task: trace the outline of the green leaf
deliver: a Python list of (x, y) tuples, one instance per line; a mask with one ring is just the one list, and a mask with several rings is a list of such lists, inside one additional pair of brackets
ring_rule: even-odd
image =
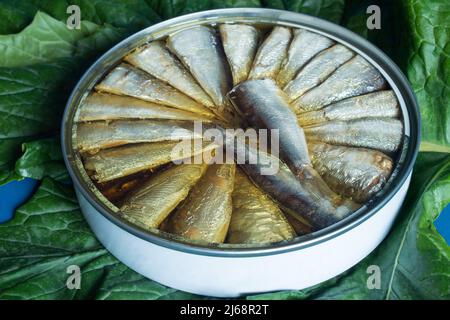
[(24, 153), (16, 162), (15, 169), (18, 175), (23, 177), (27, 177), (39, 180), (47, 176), (48, 176), (58, 181), (64, 181), (68, 180), (68, 173), (64, 164), (60, 144), (60, 140), (56, 138), (48, 138), (25, 143), (22, 146)]
[[(20, 178), (19, 171), (13, 172), (16, 160), (22, 153), (21, 147), (22, 143), (54, 134), (59, 130), (62, 113), (68, 96), (72, 87), (76, 82), (89, 61), (98, 53), (114, 44), (125, 36), (125, 31), (108, 25), (100, 27), (89, 22), (84, 22), (83, 26), (90, 28), (90, 33), (67, 29), (66, 25), (43, 13), (38, 13), (30, 26), (17, 35), (5, 36), (0, 36), (0, 64), (13, 65), (17, 67), (0, 67), (0, 185), (14, 179)], [(46, 62), (35, 64), (41, 60)]]
[(105, 275), (104, 280), (96, 292), (95, 298), (102, 300), (121, 300), (125, 299), (140, 300), (162, 300), (185, 299), (198, 299), (201, 297), (192, 294), (176, 290), (162, 285), (158, 283), (145, 278), (127, 267), (118, 261), (117, 264)]
[[(161, 20), (154, 10), (147, 4), (145, 0), (77, 0), (73, 1), (59, 0), (48, 1), (46, 0), (32, 0), (35, 7), (46, 12), (55, 18), (64, 22), (66, 21), (69, 15), (66, 11), (69, 5), (79, 5), (82, 19), (101, 25), (106, 23), (122, 29), (126, 29), (128, 33), (134, 32), (149, 26)], [(30, 0), (21, 0), (25, 2)]]
[[(310, 298), (319, 299), (450, 299), (450, 248), (437, 231), (433, 223), (444, 208), (450, 201), (450, 155), (435, 153), (424, 153), (419, 157), (406, 201), (392, 231), (375, 251), (345, 275), (333, 280), (335, 284), (326, 283), (306, 290), (266, 294), (254, 298), (275, 299), (283, 298), (298, 299)], [(381, 289), (368, 289), (367, 284), (368, 277), (367, 268), (374, 265), (379, 266), (381, 273)]]
[[(21, 154), (21, 144), (43, 135), (53, 133), (58, 130), (65, 100), (68, 94), (71, 82), (77, 81), (75, 77), (71, 79), (70, 74), (75, 75), (73, 61), (62, 60), (55, 62), (19, 68), (0, 68), (0, 177), (9, 177), (16, 161)], [(0, 183), (7, 182), (6, 178), (0, 179)]]
[[(104, 250), (97, 250), (82, 253), (52, 258), (43, 259), (37, 263), (27, 266), (18, 267), (16, 270), (9, 271), (0, 276), (0, 299), (28, 300), (35, 299), (87, 299), (92, 298), (92, 291), (95, 292), (98, 282), (102, 279), (104, 271), (109, 265), (110, 260), (115, 260)], [(66, 284), (68, 278), (70, 274), (67, 273), (68, 267), (74, 265), (79, 267), (81, 271), (81, 279), (80, 290), (69, 290)], [(101, 267), (96, 267), (97, 259), (101, 261)]]
[(315, 0), (262, 0), (264, 7), (292, 11), (307, 14), (331, 21), (336, 23), (340, 22), (342, 17), (345, 5), (345, 0), (323, 0), (319, 1)]
[(80, 29), (69, 29), (66, 24), (53, 18), (45, 13), (38, 12), (31, 24), (19, 33), (11, 35), (0, 35), (0, 67), (19, 67), (55, 61), (56, 60), (75, 56), (85, 58), (100, 51), (102, 51), (126, 36), (127, 34), (124, 28), (116, 28), (107, 24), (100, 26), (88, 21), (81, 21)]
[(369, 4), (370, 6), (369, 0), (365, 0), (357, 1), (350, 0), (346, 1), (344, 13), (341, 22), (342, 25), (348, 29), (356, 33), (364, 38), (368, 39), (368, 35), (369, 31), (366, 24), (367, 19), (368, 15), (366, 13), (366, 9)]
[(81, 13), (81, 19), (92, 22), (99, 25), (108, 24), (122, 29), (126, 29), (128, 34), (144, 28), (161, 20), (160, 18), (146, 2), (145, 0), (128, 0), (125, 2), (121, 0), (77, 0), (73, 1), (59, 0), (16, 0), (14, 1), (6, 1), (0, 2), (0, 34), (16, 33), (20, 31), (30, 23), (37, 12), (42, 11), (48, 14), (61, 22), (65, 23), (70, 15), (66, 10), (69, 5), (78, 5)]
[(450, 26), (448, 22), (450, 15), (450, 6), (447, 0), (419, 1), (410, 0), (404, 3), (404, 10), (406, 15), (407, 25), (403, 27), (404, 31), (402, 46), (409, 54), (406, 71), (418, 99), (422, 117), (422, 141), (421, 150), (427, 151), (450, 152), (450, 86), (449, 82), (450, 76)]
[[(167, 299), (198, 298), (193, 295), (168, 288), (145, 278), (126, 267), (101, 247), (90, 230), (80, 212), (73, 190), (50, 179), (44, 179), (38, 190), (29, 202), (18, 209), (14, 219), (0, 226), (0, 299), (85, 299), (89, 298), (106, 299)], [(69, 275), (66, 268), (73, 265), (78, 266), (81, 272), (80, 290), (71, 290), (66, 285)]]
[(195, 1), (185, 0), (146, 0), (149, 4), (157, 13), (162, 19), (167, 19), (186, 14), (202, 11), (214, 9), (226, 8), (249, 7), (261, 7), (261, 2), (258, 0), (199, 0)]
[(105, 49), (110, 47), (118, 42), (127, 36), (127, 32), (126, 29), (120, 28), (116, 28), (109, 25), (105, 25), (101, 28), (98, 31), (77, 41), (76, 49), (74, 53), (75, 57), (80, 57), (89, 58), (94, 57)]
[[(0, 225), (0, 266), (1, 270), (12, 269), (15, 264), (30, 264), (52, 256), (63, 256), (101, 248), (91, 231), (80, 214), (79, 207), (72, 188), (58, 183), (50, 179), (44, 179), (38, 190), (28, 202), (17, 210), (14, 219)], [(11, 264), (6, 262), (10, 259)]]
[(82, 21), (80, 29), (69, 29), (66, 24), (61, 22), (42, 12), (38, 12), (31, 24), (18, 34), (0, 36), (0, 67), (11, 67), (22, 66), (46, 62), (59, 58), (71, 57), (75, 51), (77, 41), (98, 31), (100, 27), (90, 22)]
[(29, 1), (23, 1), (4, 1), (0, 2), (0, 34), (5, 34), (16, 33), (20, 31), (27, 25), (31, 22), (37, 10), (33, 4)]
[[(14, 181), (19, 181), (23, 179), (23, 177), (17, 174), (15, 170), (14, 171), (14, 166), (13, 162), (11, 162), (1, 165), (0, 166), (0, 186), (9, 182)], [(8, 152), (10, 151), (9, 149)]]
[(335, 22), (339, 22), (343, 14), (344, 0), (326, 0), (322, 1), (310, 0), (201, 0), (197, 1), (179, 0), (148, 0), (148, 2), (162, 18), (166, 19), (185, 14), (206, 10), (224, 8), (253, 7), (262, 7), (286, 10), (304, 13), (316, 16)]

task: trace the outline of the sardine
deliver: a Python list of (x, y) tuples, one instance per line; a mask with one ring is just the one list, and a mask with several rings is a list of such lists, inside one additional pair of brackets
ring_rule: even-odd
[(151, 174), (151, 170), (147, 170), (149, 171), (144, 171), (111, 181), (103, 183), (96, 183), (96, 186), (101, 193), (111, 202), (117, 207), (122, 199), (123, 200), (129, 193), (148, 179)]
[[(247, 160), (238, 163), (243, 170), (259, 188), (265, 192), (282, 207), (284, 211), (296, 216), (302, 223), (315, 229), (320, 229), (335, 223), (348, 215), (360, 206), (353, 202), (343, 200), (338, 204), (332, 200), (323, 197), (322, 194), (314, 189), (309, 188), (312, 183), (301, 183), (288, 167), (275, 156), (241, 143), (237, 143), (232, 139), (225, 139), (226, 148), (233, 148), (236, 159), (243, 158)], [(252, 159), (257, 159), (254, 161), (249, 161)]]
[(170, 216), (167, 227), (168, 231), (172, 233), (192, 240), (205, 241), (209, 243), (222, 243), (225, 239), (228, 229), (232, 212), (232, 195), (234, 184), (235, 168), (235, 164), (213, 164), (208, 167), (206, 172), (193, 188), (181, 207)]
[(84, 164), (93, 179), (101, 183), (126, 176), (140, 171), (153, 169), (161, 165), (183, 159), (187, 159), (192, 156), (214, 149), (218, 146), (213, 143), (202, 142), (201, 140), (187, 140), (180, 142), (181, 141), (147, 143), (128, 145), (102, 150), (94, 155), (85, 157)]
[(279, 133), (279, 143), (281, 156), (305, 189), (310, 193), (322, 198), (322, 202), (326, 203), (323, 209), (324, 211), (343, 206), (350, 212), (354, 204), (342, 198), (330, 189), (317, 172), (313, 168), (309, 157), (308, 150), (304, 133), (302, 129), (298, 124), (296, 116), (287, 103), (287, 97), (277, 86), (272, 80), (267, 79), (265, 80), (249, 80), (234, 88), (230, 94), (230, 98), (235, 107), (240, 110), (245, 117), (253, 126), (258, 128), (277, 129)]
[(219, 28), (224, 49), (231, 69), (233, 80), (233, 85), (236, 85), (246, 80), (250, 71), (258, 47), (260, 35), (259, 30), (252, 26), (243, 24), (222, 24)]
[(286, 58), (276, 79), (278, 84), (282, 88), (293, 79), (301, 68), (318, 53), (328, 48), (334, 44), (334, 41), (329, 38), (313, 32), (303, 29), (294, 29), (294, 37), (289, 47)]
[(186, 120), (207, 122), (211, 122), (211, 117), (207, 117), (194, 113), (175, 108), (169, 107), (135, 98), (124, 96), (94, 92), (83, 101), (77, 121), (82, 122), (102, 120), (135, 119), (156, 119), (179, 120)]
[(233, 212), (227, 237), (227, 242), (238, 244), (260, 244), (278, 242), (294, 238), (296, 234), (277, 205), (263, 192), (252, 183), (239, 169), (236, 173), (235, 186), (232, 197), (233, 203)]
[(186, 121), (164, 120), (118, 120), (111, 122), (102, 122), (82, 123), (78, 124), (76, 136), (77, 147), (80, 152), (87, 152), (94, 153), (101, 149), (132, 143), (170, 141), (194, 138), (202, 138), (202, 132), (195, 132), (193, 122)]
[(299, 124), (306, 126), (335, 120), (339, 120), (343, 121), (366, 118), (398, 118), (401, 114), (398, 101), (394, 92), (390, 90), (386, 90), (346, 99), (332, 104), (320, 110), (301, 113), (298, 117)]
[(386, 81), (376, 68), (361, 56), (357, 55), (341, 66), (322, 83), (307, 92), (292, 103), (297, 113), (321, 109), (330, 104), (346, 98), (352, 97), (380, 90), (386, 87)]
[(314, 231), (314, 229), (309, 225), (299, 219), (297, 214), (291, 214), (288, 212), (286, 212), (285, 216), (288, 222), (298, 236), (308, 234)]
[(184, 64), (190, 71), (193, 76), (211, 98), (215, 104), (219, 109), (219, 113), (222, 114), (227, 106), (226, 95), (232, 86), (232, 77), (219, 36), (213, 28), (201, 25), (182, 30), (169, 36), (167, 40), (167, 44), (169, 48)]
[(182, 64), (167, 48), (163, 42), (159, 41), (154, 41), (138, 49), (125, 57), (124, 60), (141, 69), (147, 72), (153, 76), (169, 84), (193, 99), (202, 104), (210, 109), (214, 109), (214, 104), (211, 99), (199, 85), (186, 68)]
[(287, 53), (292, 34), (289, 28), (276, 26), (271, 32), (261, 45), (257, 52), (248, 78), (251, 79), (259, 79), (270, 78), (275, 79), (280, 69), (282, 63)]
[(125, 219), (145, 229), (157, 228), (176, 207), (180, 202), (186, 198), (190, 190), (198, 181), (204, 173), (207, 167), (207, 164), (186, 164), (182, 165), (176, 165), (166, 170), (157, 173), (128, 195), (120, 207), (120, 211)]
[(258, 128), (275, 129), (279, 130), (280, 146), (284, 159), (289, 161), (288, 153), (294, 155), (298, 158), (290, 164), (297, 166), (310, 165), (310, 161), (307, 148), (306, 142), (302, 128), (298, 125), (296, 117), (287, 102), (288, 98), (277, 86), (273, 80), (269, 79), (261, 80), (249, 80), (237, 86), (230, 92), (229, 96), (231, 101), (253, 128)]
[(336, 146), (320, 143), (309, 143), (309, 149), (314, 167), (334, 191), (346, 197), (350, 197), (357, 202), (362, 203), (368, 200), (374, 195), (382, 189), (390, 175), (393, 167), (393, 162), (390, 157), (378, 151), (364, 148), (354, 148), (342, 146)]
[(320, 84), (331, 74), (344, 63), (353, 57), (354, 53), (343, 45), (337, 44), (323, 51), (316, 56), (302, 68), (295, 78), (284, 87), (284, 92), (289, 96), (290, 100), (296, 99), (312, 88)]
[(347, 121), (332, 121), (310, 126), (304, 128), (308, 141), (319, 141), (331, 144), (358, 147), (364, 147), (378, 150), (390, 154), (398, 150), (403, 138), (403, 125), (401, 120), (389, 118), (375, 118), (371, 119), (359, 119)]
[(213, 116), (210, 110), (166, 83), (137, 68), (125, 63), (122, 63), (114, 69), (95, 87), (97, 91), (129, 96), (148, 101), (200, 114), (209, 117)]

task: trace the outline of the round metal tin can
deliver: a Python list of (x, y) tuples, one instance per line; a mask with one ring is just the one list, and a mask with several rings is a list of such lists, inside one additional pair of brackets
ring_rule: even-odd
[[(307, 15), (278, 10), (242, 8), (213, 10), (186, 15), (165, 21), (145, 29), (127, 38), (108, 51), (89, 68), (73, 90), (66, 107), (62, 124), (62, 146), (66, 165), (73, 181), (82, 212), (93, 231), (104, 246), (115, 256), (132, 269), (149, 278), (168, 286), (193, 293), (218, 297), (236, 297), (246, 294), (288, 289), (299, 290), (317, 284), (338, 275), (356, 264), (376, 248), (388, 233), (402, 204), (410, 182), (412, 168), (418, 152), (420, 136), (420, 115), (415, 97), (406, 78), (395, 64), (381, 51), (367, 41), (341, 26)], [(404, 142), (392, 176), (382, 192), (348, 217), (329, 227), (295, 239), (289, 242), (258, 247), (232, 247), (225, 245), (202, 246), (175, 239), (164, 233), (150, 233), (120, 218), (115, 207), (105, 200), (84, 171), (79, 155), (75, 152), (72, 144), (74, 120), (78, 105), (98, 81), (130, 51), (147, 42), (164, 37), (180, 29), (199, 24), (216, 24), (226, 22), (237, 22), (279, 25), (305, 28), (324, 35), (348, 47), (365, 58), (381, 72), (397, 96), (402, 112), (404, 124)]]

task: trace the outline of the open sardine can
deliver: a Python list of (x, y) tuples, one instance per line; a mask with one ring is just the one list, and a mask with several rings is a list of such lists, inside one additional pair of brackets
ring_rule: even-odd
[[(100, 57), (81, 78), (68, 100), (62, 124), (62, 145), (65, 159), (84, 216), (101, 243), (117, 258), (136, 272), (165, 285), (193, 293), (218, 297), (237, 297), (246, 294), (280, 290), (298, 290), (312, 286), (336, 276), (351, 268), (376, 248), (388, 233), (403, 203), (418, 150), (420, 135), (420, 117), (416, 100), (407, 80), (396, 65), (380, 50), (347, 29), (320, 19), (287, 11), (245, 8), (215, 10), (185, 15), (156, 24), (125, 39)], [(164, 142), (159, 138), (173, 129), (178, 135), (174, 140), (187, 136), (196, 139), (182, 121), (202, 120), (208, 127), (218, 123), (222, 128), (237, 118), (245, 120), (246, 126), (276, 128), (275, 119), (287, 119), (279, 132), (281, 155), (286, 171), (268, 182), (288, 177), (295, 187), (279, 189), (275, 183), (267, 190), (265, 180), (253, 175), (252, 166), (214, 166), (193, 168), (188, 179), (172, 165), (164, 154), (175, 141)], [(339, 168), (352, 167), (351, 156), (370, 158), (367, 154), (389, 162), (389, 174), (385, 182), (369, 196), (351, 186), (340, 188), (339, 176), (327, 173), (327, 164), (332, 163)], [(289, 227), (277, 232), (285, 238), (264, 242), (271, 231), (271, 224), (260, 227), (260, 233), (239, 228), (251, 228), (245, 219), (255, 212), (247, 210), (241, 223), (235, 222), (237, 202), (246, 209), (247, 194), (260, 197), (253, 204), (265, 213), (287, 215), (278, 222)], [(134, 201), (143, 195), (143, 184), (149, 197), (155, 197), (155, 186), (170, 182), (176, 175), (187, 188), (174, 188), (181, 195), (174, 201), (169, 189), (164, 189), (168, 195), (154, 210), (167, 213), (163, 216), (149, 217), (154, 212), (144, 211), (128, 220), (124, 211), (135, 207)], [(310, 189), (358, 202), (353, 212), (338, 220), (320, 219), (321, 201), (302, 198)], [(234, 29), (218, 29), (223, 25), (251, 26), (241, 32), (246, 44), (258, 38), (258, 47), (253, 48), (252, 61), (240, 64), (236, 50), (243, 49), (223, 37)], [(148, 55), (129, 55), (157, 42)], [(353, 74), (356, 80), (366, 74), (374, 78), (354, 87)], [(306, 183), (305, 176), (324, 182), (330, 187), (316, 187), (315, 182)], [(365, 108), (360, 115), (348, 115), (349, 106)], [(292, 191), (298, 202), (284, 203), (292, 199), (282, 193)], [(383, 108), (389, 99), (394, 99), (396, 109)], [(179, 33), (194, 29), (195, 40)], [(168, 64), (152, 63), (152, 56), (167, 60)], [(227, 214), (219, 229), (211, 222), (223, 219), (222, 212)], [(201, 64), (195, 59), (203, 53), (209, 60)], [(203, 195), (212, 198), (212, 202), (204, 207)], [(333, 137), (322, 133), (328, 129), (337, 130)], [(302, 41), (317, 46), (314, 50), (301, 45)], [(205, 73), (205, 67), (212, 67), (215, 77)], [(212, 147), (199, 142), (201, 152)], [(339, 159), (351, 147), (349, 159)], [(306, 215), (298, 220), (292, 218), (297, 212)], [(228, 62), (220, 59), (219, 54), (227, 54)], [(308, 232), (301, 228), (302, 223), (312, 228)], [(308, 150), (316, 159), (309, 163)], [(253, 228), (263, 220), (254, 219)]]

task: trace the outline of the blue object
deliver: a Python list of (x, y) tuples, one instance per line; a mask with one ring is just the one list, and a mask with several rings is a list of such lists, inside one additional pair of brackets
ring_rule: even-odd
[(16, 208), (23, 204), (33, 193), (37, 186), (39, 181), (34, 179), (26, 178), (20, 181), (12, 181), (0, 187), (0, 223), (6, 222), (12, 218)]
[(440, 214), (439, 216), (434, 223), (436, 228), (445, 240), (450, 247), (450, 203), (449, 203)]

